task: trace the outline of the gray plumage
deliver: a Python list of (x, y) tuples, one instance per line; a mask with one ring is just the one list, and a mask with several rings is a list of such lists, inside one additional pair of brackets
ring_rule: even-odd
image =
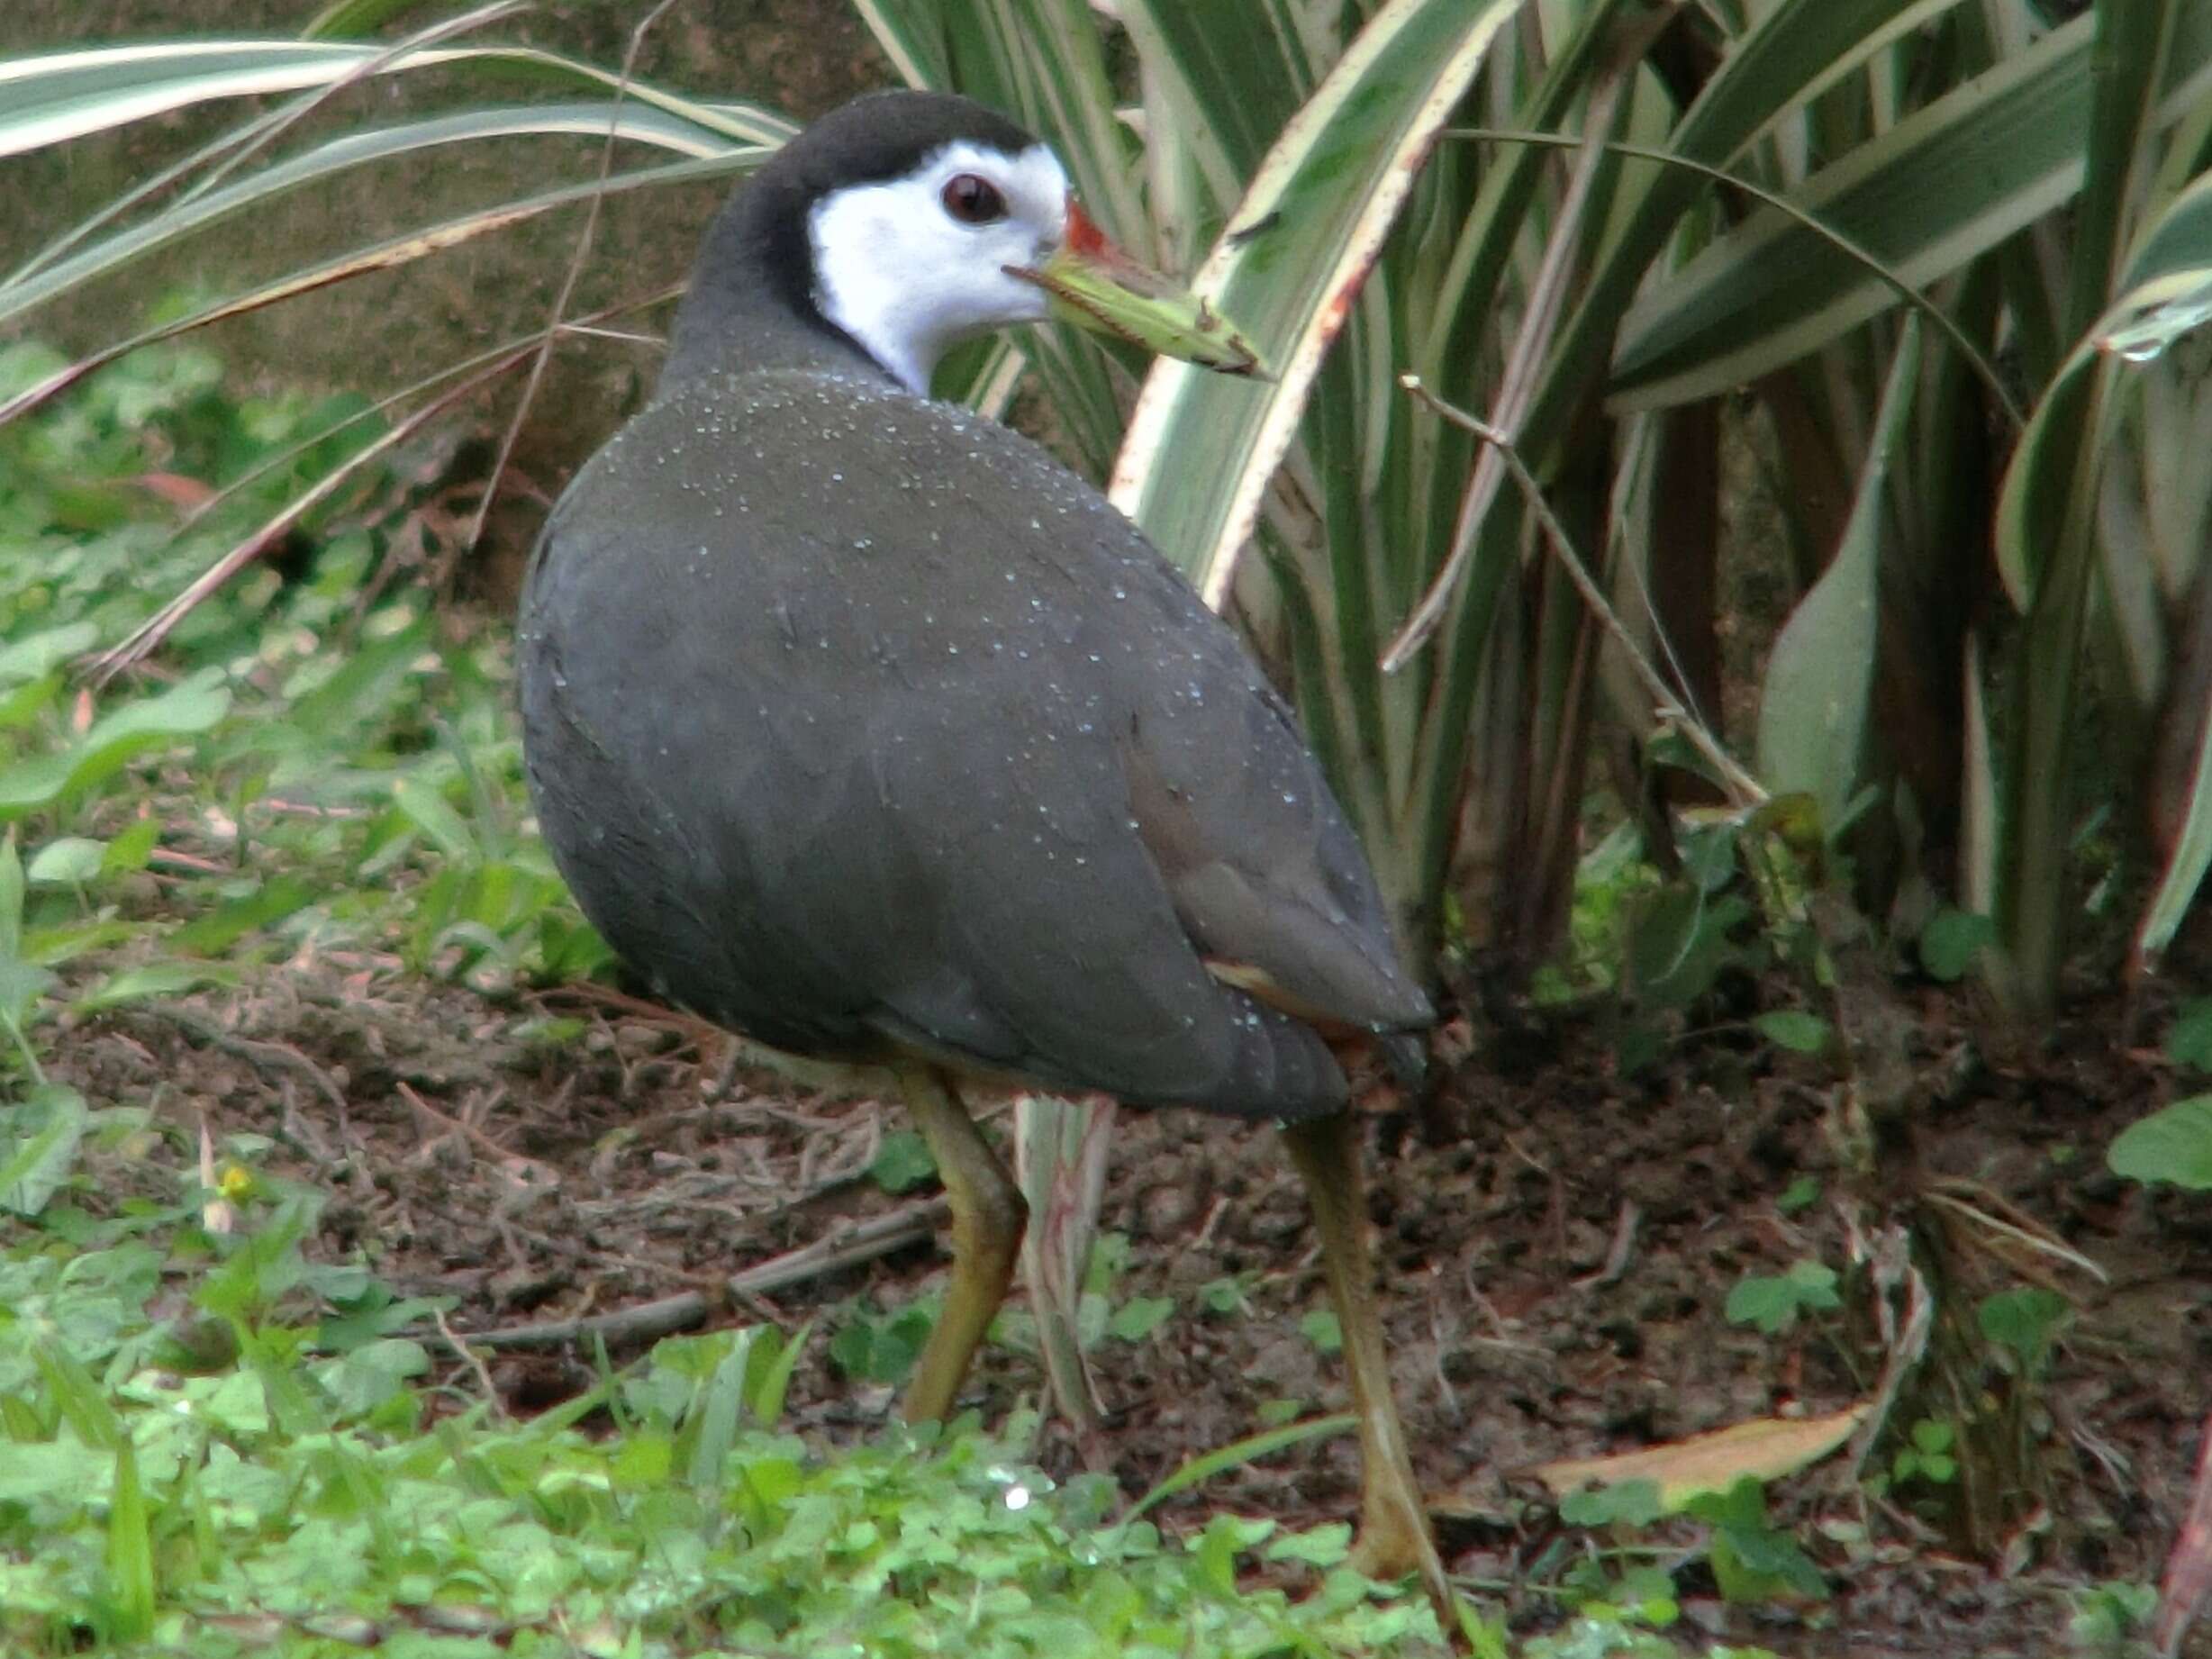
[[(836, 172), (818, 155), (775, 163), (726, 210), (678, 332), (681, 373), (576, 477), (545, 528), (525, 592), (519, 659), (529, 775), (545, 837), (583, 907), (615, 949), (677, 1001), (776, 1047), (857, 1060), (910, 1054), (1063, 1089), (1293, 1121), (1342, 1107), (1346, 1083), (1319, 1028), (1395, 1032), (1428, 1023), (1428, 1003), (1400, 967), (1369, 867), (1287, 710), (1228, 630), (1103, 497), (1032, 442), (968, 411), (909, 394), (833, 326), (780, 304), (749, 222), (774, 203), (780, 217)], [(1266, 980), (1278, 1011), (1219, 978), (1207, 963)]]

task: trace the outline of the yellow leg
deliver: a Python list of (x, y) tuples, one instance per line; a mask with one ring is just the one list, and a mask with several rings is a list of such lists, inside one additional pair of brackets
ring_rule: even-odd
[(1285, 1147), (1306, 1184), (1319, 1235), (1328, 1284), (1338, 1315), (1363, 1456), (1363, 1517), (1354, 1564), (1375, 1578), (1393, 1578), (1418, 1572), (1449, 1640), (1458, 1629), (1454, 1597), (1435, 1545), (1423, 1502), (1412, 1473), (1404, 1431), (1395, 1406), (1373, 1287), (1355, 1119), (1348, 1112), (1284, 1129)]
[(975, 1352), (1008, 1291), (1026, 1224), (1027, 1206), (1020, 1192), (942, 1076), (927, 1068), (910, 1066), (900, 1070), (901, 1086), (911, 1113), (933, 1155), (952, 1210), (952, 1272), (941, 1310), (902, 1401), (902, 1415), (910, 1422), (946, 1417)]

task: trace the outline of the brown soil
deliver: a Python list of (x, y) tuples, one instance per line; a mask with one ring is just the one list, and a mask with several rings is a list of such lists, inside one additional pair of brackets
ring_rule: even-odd
[[(1722, 1304), (1739, 1279), (1811, 1256), (1842, 1267), (1854, 1247), (1824, 1133), (1831, 1090), (1820, 1070), (1722, 1033), (1681, 1046), (1650, 1083), (1618, 1078), (1600, 1030), (1570, 1019), (1499, 1041), (1449, 1075), (1431, 1112), (1375, 1124), (1373, 1192), (1395, 1373), (1425, 1485), (1438, 1497), (1446, 1555), (1525, 1630), (1564, 1617), (1552, 1585), (1591, 1540), (1559, 1525), (1528, 1464), (1628, 1448), (1760, 1416), (1836, 1410), (1870, 1392), (1883, 1360), (1864, 1274), (1846, 1275), (1845, 1312), (1775, 1337), (1727, 1323)], [(489, 1000), (373, 962), (295, 964), (222, 1001), (109, 1014), (72, 1034), (57, 1071), (99, 1102), (151, 1101), (170, 1123), (275, 1137), (266, 1168), (328, 1192), (319, 1250), (366, 1258), (403, 1292), (451, 1296), (458, 1332), (548, 1322), (717, 1288), (726, 1274), (932, 1196), (884, 1194), (863, 1174), (894, 1112), (867, 1101), (836, 1101), (752, 1072), (716, 1101), (721, 1040), (670, 1015), (576, 991)], [(1981, 1209), (2005, 1202), (2103, 1267), (2105, 1285), (2033, 1248), (2004, 1256), (2001, 1235), (1899, 1198), (1954, 1274), (1954, 1307), (2029, 1273), (2063, 1288), (2080, 1306), (2047, 1388), (2028, 1396), (1974, 1379), (1998, 1406), (2025, 1407), (2030, 1453), (1993, 1500), (2006, 1526), (1978, 1557), (1946, 1537), (1944, 1510), (1866, 1502), (1841, 1457), (1772, 1489), (1775, 1513), (1829, 1573), (1833, 1600), (1791, 1611), (1726, 1605), (1702, 1566), (1683, 1573), (1684, 1638), (1762, 1643), (1787, 1654), (2062, 1652), (2072, 1589), (2108, 1578), (2154, 1582), (2187, 1501), (2212, 1346), (2212, 1204), (2126, 1184), (2105, 1172), (2102, 1150), (2117, 1128), (2180, 1091), (2161, 1057), (2121, 1045), (2122, 1011), (2109, 1002), (2071, 1010), (2034, 1052), (1978, 1056), (1950, 1003), (1932, 994), (1908, 1010), (1932, 1083), (1916, 1123), (1913, 1192), (1948, 1176)], [(1180, 1114), (1123, 1115), (1102, 1220), (1131, 1239), (1131, 1265), (1115, 1296), (1174, 1295), (1178, 1310), (1153, 1337), (1096, 1350), (1105, 1459), (1129, 1492), (1257, 1428), (1270, 1401), (1340, 1403), (1341, 1377), (1299, 1328), (1324, 1297), (1301, 1191), (1267, 1129)], [(866, 1433), (889, 1411), (889, 1390), (848, 1382), (826, 1358), (826, 1338), (855, 1296), (895, 1307), (943, 1270), (938, 1247), (921, 1243), (714, 1314), (796, 1327), (826, 1310), (791, 1396), (796, 1425), (827, 1442)], [(1306, 1524), (1351, 1514), (1357, 1473), (1344, 1439), (1220, 1477), (1161, 1513), (1172, 1528), (1228, 1505)], [(517, 1409), (542, 1407), (593, 1380), (575, 1346), (501, 1353), (489, 1373)], [(1000, 1345), (988, 1350), (966, 1396), (993, 1422), (1043, 1389), (1038, 1362)], [(1228, 1274), (1248, 1275), (1247, 1311), (1204, 1312), (1198, 1287)], [(585, 1015), (582, 1040), (533, 1042), (527, 1025), (550, 1012)], [(1821, 1201), (1786, 1216), (1775, 1201), (1803, 1173), (1823, 1178)], [(1038, 1456), (1050, 1471), (1081, 1466), (1072, 1437), (1049, 1430)], [(1832, 1542), (1837, 1522), (1863, 1523), (1868, 1544)], [(1694, 1544), (1691, 1527), (1646, 1536)], [(2212, 1655), (2201, 1629), (2183, 1653)]]

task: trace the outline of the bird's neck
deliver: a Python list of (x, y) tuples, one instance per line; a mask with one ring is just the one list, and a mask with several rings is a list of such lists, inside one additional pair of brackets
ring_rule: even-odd
[(728, 202), (705, 237), (688, 292), (679, 306), (657, 392), (661, 396), (708, 376), (772, 368), (865, 374), (897, 379), (857, 340), (822, 313), (817, 297), (806, 204), (783, 178), (766, 168)]

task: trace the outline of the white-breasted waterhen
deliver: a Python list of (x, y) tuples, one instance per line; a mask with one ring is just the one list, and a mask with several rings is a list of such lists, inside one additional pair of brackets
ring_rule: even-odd
[(1219, 319), (1114, 250), (1082, 214), (1050, 149), (994, 113), (955, 96), (894, 92), (856, 101), (811, 125), (741, 186), (707, 235), (654, 398), (578, 474), (547, 523), (523, 598), (519, 663), (528, 770), (544, 834), (585, 911), (614, 948), (672, 999), (775, 1048), (892, 1066), (938, 1166), (954, 1216), (950, 1289), (902, 1403), (910, 1419), (944, 1415), (1008, 1286), (1025, 1219), (1022, 1199), (956, 1098), (963, 1084), (1010, 1081), (1277, 1122), (1311, 1195), (1346, 1353), (1364, 1460), (1364, 1564), (1446, 1591), (1392, 1395), (1373, 1292), (1348, 1082), (1331, 1045), (1419, 1029), (1432, 1011), (1401, 965), (1370, 868), (1288, 710), (1231, 631), (1100, 494), (1029, 440), (926, 392), (940, 352), (979, 331), (1062, 315), (1231, 371), (1256, 366)]

